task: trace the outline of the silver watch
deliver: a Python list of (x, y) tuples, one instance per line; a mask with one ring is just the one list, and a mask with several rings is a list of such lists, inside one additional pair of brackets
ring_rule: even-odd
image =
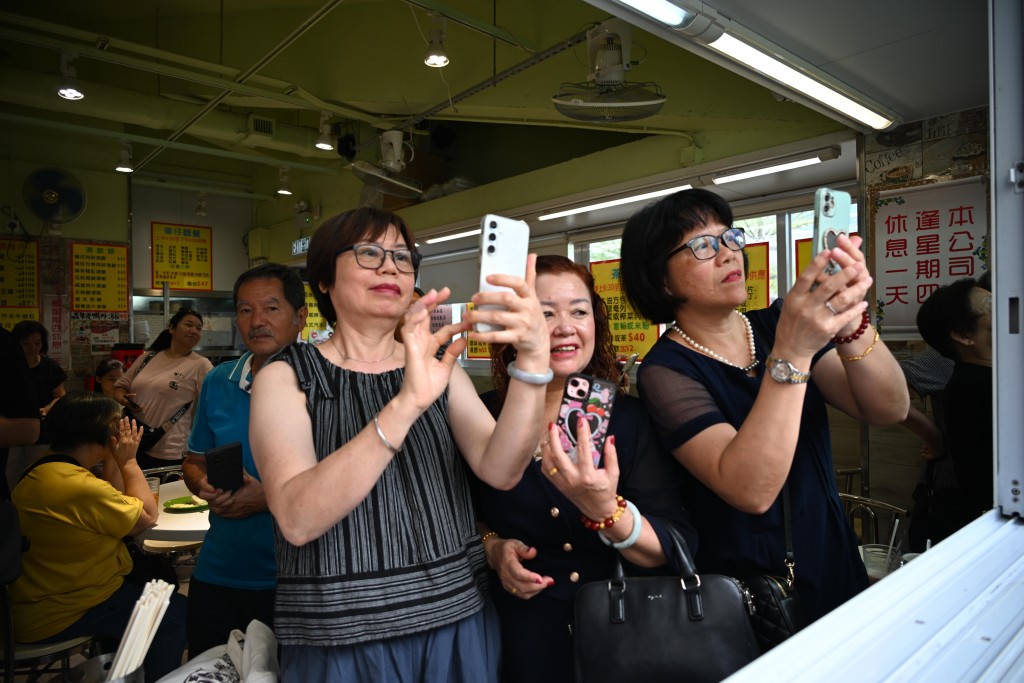
[(767, 368), (771, 378), (777, 382), (795, 384), (802, 384), (808, 382), (811, 376), (810, 372), (803, 372), (798, 369), (788, 361), (780, 358), (768, 358), (767, 363)]

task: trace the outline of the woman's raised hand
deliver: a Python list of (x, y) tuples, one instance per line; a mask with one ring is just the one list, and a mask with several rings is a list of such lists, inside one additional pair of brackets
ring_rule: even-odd
[(441, 346), (468, 329), (468, 322), (446, 325), (432, 334), (430, 330), (430, 313), (450, 297), (450, 290), (446, 287), (439, 291), (431, 289), (411, 305), (405, 316), (402, 326), (402, 340), (405, 347), (405, 373), (402, 391), (411, 399), (418, 410), (423, 411), (440, 396), (447, 386), (454, 366), (467, 344), (464, 338), (455, 339), (445, 350), (444, 354), (438, 360), (437, 353)]
[(117, 433), (111, 437), (114, 443), (112, 451), (116, 461), (120, 466), (135, 457), (143, 435), (143, 427), (134, 420), (123, 416), (117, 423)]
[[(548, 369), (550, 338), (546, 322), (536, 292), (536, 254), (529, 254), (525, 279), (510, 275), (496, 274), (487, 276), (487, 283), (510, 288), (506, 290), (476, 293), (471, 300), (475, 308), (467, 313), (467, 319), (471, 324), (484, 323), (505, 328), (488, 332), (479, 332), (471, 329), (470, 336), (475, 341), (493, 344), (510, 344), (517, 349), (517, 364), (523, 370), (543, 372)], [(499, 306), (504, 309), (481, 309), (480, 306)]]
[(577, 455), (575, 464), (561, 446), (557, 425), (550, 424), (546, 435), (542, 442), (542, 469), (549, 480), (590, 519), (603, 520), (616, 510), (619, 470), (613, 435), (606, 438), (604, 449), (604, 465), (601, 469), (595, 466), (591, 446), (591, 435), (589, 425), (585, 419), (579, 418), (577, 425)]
[[(783, 345), (786, 351), (810, 356), (814, 354), (834, 337), (847, 335), (858, 328), (868, 304), (864, 299), (873, 281), (860, 248), (861, 238), (841, 235), (836, 248), (820, 252), (800, 274), (785, 299), (776, 335), (776, 346)], [(826, 275), (824, 269), (831, 257), (842, 269), (834, 275)]]

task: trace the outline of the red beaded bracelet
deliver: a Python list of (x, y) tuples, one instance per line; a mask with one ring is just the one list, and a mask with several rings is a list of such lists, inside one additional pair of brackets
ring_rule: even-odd
[(602, 521), (596, 521), (589, 518), (585, 515), (581, 516), (582, 524), (588, 529), (594, 531), (611, 528), (623, 515), (626, 509), (627, 501), (621, 496), (616, 496), (616, 501), (617, 507), (609, 517)]
[(862, 336), (870, 324), (870, 315), (866, 309), (863, 311), (861, 323), (856, 331), (845, 337), (837, 336), (833, 340), (836, 345), (851, 343)]

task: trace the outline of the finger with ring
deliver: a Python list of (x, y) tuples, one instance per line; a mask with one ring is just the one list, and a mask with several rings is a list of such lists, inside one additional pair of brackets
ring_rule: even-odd
[(548, 472), (549, 477), (554, 477), (558, 472), (559, 471), (557, 467), (556, 466), (551, 468)]
[(827, 309), (834, 315), (838, 315), (838, 311), (834, 308), (830, 301), (826, 301), (824, 304)]
[(518, 592), (516, 587), (511, 587), (510, 591), (509, 592), (514, 595)]

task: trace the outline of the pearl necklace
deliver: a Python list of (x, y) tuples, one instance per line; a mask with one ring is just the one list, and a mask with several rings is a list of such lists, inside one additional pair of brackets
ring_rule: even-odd
[(745, 372), (751, 371), (758, 365), (759, 361), (756, 357), (756, 350), (754, 337), (751, 325), (749, 321), (745, 315), (739, 311), (734, 311), (745, 323), (750, 354), (751, 359), (751, 363), (744, 368), (728, 360), (705, 346), (698, 343), (689, 336), (674, 321), (670, 327), (683, 338), (682, 339), (695, 349), (714, 359), (733, 367), (738, 368)]
[(393, 346), (391, 352), (385, 357), (375, 360), (363, 360), (352, 357), (344, 353), (340, 345), (337, 341), (337, 335), (332, 335), (331, 339), (334, 341), (334, 347), (338, 350), (343, 362), (350, 360), (366, 364), (375, 364), (383, 362), (391, 358), (397, 349), (397, 341), (393, 340)]

